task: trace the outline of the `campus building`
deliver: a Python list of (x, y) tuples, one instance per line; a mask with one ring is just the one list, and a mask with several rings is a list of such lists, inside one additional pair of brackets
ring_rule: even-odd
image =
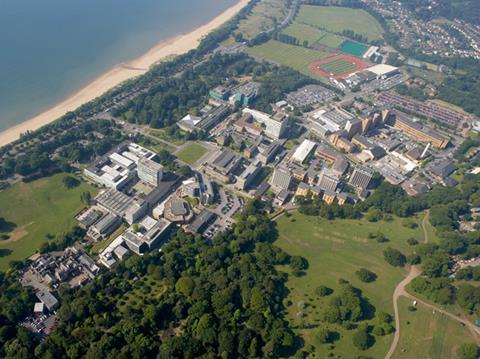
[(272, 188), (276, 190), (277, 192), (283, 190), (287, 190), (289, 189), (292, 182), (292, 176), (289, 170), (285, 168), (279, 167), (275, 168), (275, 169), (271, 179), (271, 184)]
[(363, 190), (367, 189), (373, 177), (374, 173), (370, 168), (363, 166), (357, 166), (354, 170), (350, 179), (349, 182), (353, 187)]
[(406, 115), (397, 112), (396, 114), (388, 118), (388, 123), (394, 127), (403, 131), (410, 136), (419, 141), (423, 142), (427, 142), (438, 148), (442, 149), (448, 146), (449, 140), (437, 132), (429, 128), (408, 119)]
[(141, 180), (153, 186), (158, 186), (162, 180), (163, 174), (163, 166), (156, 162), (147, 158), (143, 158), (139, 160), (137, 170), (137, 174), (140, 179)]

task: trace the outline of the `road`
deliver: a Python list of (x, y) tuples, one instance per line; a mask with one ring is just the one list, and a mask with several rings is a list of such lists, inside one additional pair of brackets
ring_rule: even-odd
[[(401, 333), (400, 322), (400, 317), (398, 307), (398, 299), (403, 296), (423, 305), (431, 309), (436, 312), (443, 314), (456, 321), (465, 325), (476, 339), (478, 344), (480, 341), (480, 329), (470, 322), (447, 311), (439, 308), (416, 297), (408, 293), (405, 289), (410, 282), (421, 274), (421, 270), (415, 266), (411, 266), (410, 272), (397, 286), (394, 291), (393, 298), (393, 302), (395, 322), (395, 332), (393, 341), (389, 350), (384, 359), (390, 359), (396, 351), (399, 341)], [(426, 226), (429, 216), (429, 211), (427, 211), (425, 216), (422, 221), (422, 228), (424, 236), (424, 243), (428, 243), (428, 234)]]

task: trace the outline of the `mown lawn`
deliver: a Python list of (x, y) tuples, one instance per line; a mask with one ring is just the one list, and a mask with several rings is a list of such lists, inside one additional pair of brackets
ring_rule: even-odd
[(408, 307), (413, 303), (408, 299), (404, 297), (399, 299), (400, 326), (400, 339), (397, 349), (392, 358), (399, 359), (434, 358), (459, 358), (457, 351), (458, 347), (463, 343), (475, 341), (468, 329), (462, 326), (457, 322), (438, 312), (434, 314), (431, 309), (425, 307), (418, 303), (416, 312), (409, 312)]
[(318, 79), (318, 78), (311, 69), (311, 64), (319, 59), (333, 55), (333, 53), (305, 48), (301, 46), (290, 45), (275, 40), (271, 40), (263, 44), (247, 49), (247, 52), (252, 55), (257, 57), (272, 61), (278, 64), (290, 67), (308, 76)]
[(176, 157), (180, 160), (190, 165), (192, 165), (199, 160), (202, 156), (208, 152), (208, 150), (204, 147), (199, 144), (195, 143), (190, 143), (178, 153), (176, 153)]
[(303, 43), (303, 41), (307, 41), (310, 46), (315, 43), (326, 33), (318, 29), (309, 25), (294, 22), (283, 30), (282, 33), (294, 37), (299, 40), (301, 46)]
[[(323, 284), (335, 290), (339, 288), (338, 280), (342, 278), (348, 280), (353, 286), (362, 290), (363, 294), (377, 310), (393, 314), (392, 297), (395, 286), (405, 277), (408, 269), (393, 267), (386, 263), (382, 251), (389, 246), (399, 249), (405, 254), (409, 254), (412, 249), (406, 242), (409, 237), (413, 237), (420, 241), (424, 236), (420, 225), (423, 215), (418, 216), (415, 221), (419, 226), (413, 230), (402, 225), (402, 220), (396, 217), (392, 220), (373, 223), (363, 220), (336, 220), (330, 221), (317, 217), (306, 216), (295, 212), (290, 217), (282, 216), (278, 220), (279, 239), (274, 243), (290, 254), (303, 256), (308, 260), (309, 266), (304, 276), (297, 277), (289, 275), (287, 286), (290, 291), (288, 298), (292, 303), (288, 308), (288, 319), (305, 341), (305, 345), (315, 345), (317, 358), (323, 358), (332, 353), (343, 358), (350, 358), (359, 351), (353, 346), (352, 337), (354, 331), (348, 331), (338, 325), (326, 326), (340, 334), (340, 338), (334, 345), (333, 350), (327, 345), (318, 343), (316, 337), (320, 324), (319, 315), (322, 307), (329, 301), (329, 297), (317, 297), (314, 289)], [(376, 337), (375, 345), (361, 354), (379, 359), (385, 355), (393, 338), (393, 334), (382, 337)], [(378, 277), (373, 283), (362, 283), (354, 272), (363, 267), (375, 272)], [(390, 240), (386, 243), (379, 243), (374, 239), (367, 238), (370, 232), (375, 233), (380, 231)], [(304, 301), (307, 305), (303, 322), (297, 316), (299, 301)], [(298, 329), (298, 324), (302, 324), (309, 329)], [(290, 272), (289, 267), (280, 267), (280, 269)]]
[(35, 253), (42, 243), (48, 241), (47, 234), (51, 237), (60, 236), (71, 229), (76, 223), (74, 217), (84, 206), (80, 198), (83, 192), (89, 191), (93, 197), (96, 193), (96, 189), (83, 182), (77, 187), (67, 190), (62, 181), (66, 174), (58, 174), (53, 176), (37, 180), (30, 183), (18, 183), (0, 193), (0, 217), (15, 224), (15, 228), (8, 233), (10, 239), (6, 241), (0, 241), (0, 252), (4, 252), (0, 258), (0, 270), (6, 270), (10, 261), (24, 259)]
[(320, 44), (328, 47), (335, 48), (341, 45), (344, 40), (342, 37), (332, 33), (321, 30), (319, 28), (311, 26), (306, 24), (294, 22), (282, 31), (283, 33), (294, 37), (299, 40), (299, 45), (302, 46), (304, 41), (307, 41), (310, 47), (315, 44)]
[(365, 11), (361, 9), (355, 9), (343, 7), (337, 7), (302, 5), (295, 21), (320, 28), (333, 33), (340, 33), (345, 30), (351, 30), (358, 34), (365, 36), (371, 41), (382, 38), (383, 30), (379, 22)]

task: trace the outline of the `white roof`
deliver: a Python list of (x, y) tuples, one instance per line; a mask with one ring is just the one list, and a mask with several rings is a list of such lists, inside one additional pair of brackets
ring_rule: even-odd
[(302, 143), (296, 150), (292, 157), (292, 159), (299, 162), (303, 162), (306, 158), (314, 149), (316, 145), (316, 143), (309, 140), (304, 140)]
[(384, 64), (378, 64), (368, 68), (368, 71), (370, 71), (379, 76), (385, 75), (398, 70), (398, 68), (390, 65)]
[(151, 229), (157, 222), (158, 221), (149, 216), (146, 216), (140, 223), (147, 231)]
[(117, 163), (124, 167), (128, 168), (129, 167), (134, 163), (133, 161), (117, 153), (112, 153), (109, 157), (112, 161)]
[(44, 303), (40, 302), (36, 302), (38, 303), (35, 303), (34, 308), (34, 312), (36, 313), (43, 312), (44, 310)]

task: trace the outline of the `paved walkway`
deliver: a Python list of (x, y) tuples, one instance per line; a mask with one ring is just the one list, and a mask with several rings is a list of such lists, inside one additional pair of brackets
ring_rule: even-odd
[[(445, 315), (454, 320), (466, 326), (472, 334), (476, 341), (480, 344), (480, 328), (477, 327), (472, 323), (465, 319), (455, 315), (434, 305), (424, 301), (408, 293), (405, 288), (412, 280), (421, 274), (421, 270), (417, 266), (412, 266), (407, 277), (400, 282), (395, 289), (393, 296), (393, 301), (395, 321), (395, 332), (393, 341), (389, 350), (385, 357), (386, 359), (390, 359), (396, 351), (400, 337), (400, 320), (398, 306), (398, 301), (399, 297), (403, 296), (417, 302), (434, 311)], [(429, 211), (427, 211), (422, 223), (422, 227), (424, 235), (424, 243), (428, 243), (428, 234), (426, 226), (429, 216)]]
[[(398, 345), (400, 337), (400, 319), (398, 307), (398, 300), (400, 296), (412, 297), (406, 292), (405, 288), (410, 282), (421, 274), (421, 270), (414, 265), (411, 266), (409, 274), (398, 284), (394, 291), (393, 298), (393, 302), (395, 322), (395, 329), (394, 338), (391, 345), (389, 350), (385, 357), (386, 359), (390, 359), (394, 353)], [(424, 243), (428, 243), (428, 233), (426, 228), (426, 224), (428, 220), (429, 216), (428, 210), (422, 221), (422, 226), (424, 237)]]

